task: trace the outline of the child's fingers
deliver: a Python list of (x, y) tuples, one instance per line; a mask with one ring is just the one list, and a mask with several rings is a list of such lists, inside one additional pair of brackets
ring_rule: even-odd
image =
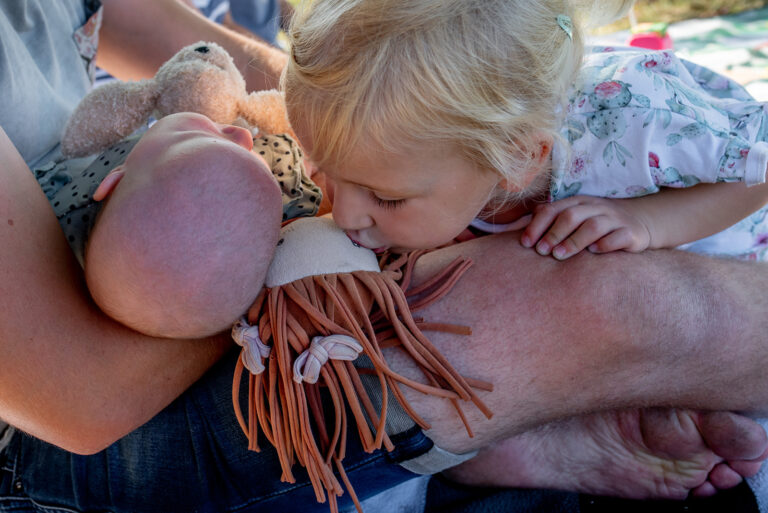
[(633, 239), (631, 232), (628, 228), (623, 227), (612, 231), (589, 246), (588, 251), (595, 253), (605, 253), (622, 250), (627, 250), (631, 247)]
[(580, 225), (566, 238), (560, 243), (553, 247), (552, 252), (553, 257), (562, 260), (573, 256), (613, 231), (616, 227), (612, 219), (606, 216), (600, 215), (596, 215), (588, 218)]
[[(591, 218), (598, 216), (599, 212), (590, 204), (578, 204), (578, 205), (567, 208), (558, 214), (554, 221), (536, 245), (536, 251), (543, 256), (549, 254), (551, 250), (564, 241), (580, 228), (584, 222)], [(593, 230), (599, 228), (594, 222), (589, 224), (589, 230)], [(594, 242), (598, 237), (594, 237), (588, 243)], [(582, 234), (582, 238), (586, 237), (586, 232)]]
[(537, 205), (533, 212), (531, 220), (521, 237), (521, 244), (525, 247), (533, 247), (543, 236), (554, 222), (561, 212), (578, 204), (572, 197), (552, 203)]

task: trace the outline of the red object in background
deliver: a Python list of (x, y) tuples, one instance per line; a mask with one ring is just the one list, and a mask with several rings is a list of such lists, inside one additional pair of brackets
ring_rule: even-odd
[(662, 50), (671, 49), (673, 45), (670, 37), (667, 31), (667, 23), (642, 23), (633, 27), (631, 36), (628, 41), (629, 46), (644, 48), (654, 50)]
[(655, 33), (642, 33), (638, 34), (633, 34), (629, 39), (628, 43), (630, 46), (650, 49), (653, 50), (663, 50), (672, 48), (672, 41), (668, 34), (666, 34), (662, 37)]

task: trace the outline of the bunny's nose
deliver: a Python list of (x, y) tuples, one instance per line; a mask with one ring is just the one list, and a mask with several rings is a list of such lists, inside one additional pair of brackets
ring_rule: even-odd
[(210, 50), (208, 46), (200, 46), (194, 49), (195, 52), (203, 53), (204, 54), (209, 52)]

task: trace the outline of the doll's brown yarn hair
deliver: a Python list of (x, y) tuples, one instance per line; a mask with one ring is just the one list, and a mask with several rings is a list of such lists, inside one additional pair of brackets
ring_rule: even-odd
[[(470, 335), (469, 327), (446, 324), (430, 324), (412, 316), (412, 311), (425, 307), (446, 294), (471, 264), (471, 260), (460, 258), (418, 287), (409, 287), (415, 261), (425, 252), (419, 251), (395, 258), (384, 257), (380, 263), (383, 272), (357, 271), (349, 273), (308, 276), (282, 286), (264, 289), (248, 312), (248, 322), (258, 326), (259, 339), (272, 348), (262, 373), (250, 374), (247, 421), (240, 406), (239, 391), (244, 364), (242, 358), (238, 359), (233, 382), (233, 402), (238, 421), (249, 440), (249, 449), (259, 451), (257, 433), (260, 428), (266, 439), (276, 448), (282, 469), (282, 481), (295, 482), (291, 467), (297, 462), (306, 469), (319, 502), (325, 502), (327, 493), (331, 511), (338, 511), (336, 497), (344, 492), (334, 472), (334, 465), (359, 512), (361, 508), (342, 466), (350, 420), (354, 423), (365, 451), (394, 448), (385, 431), (388, 397), (390, 393), (422, 429), (431, 427), (410, 406), (399, 388), (399, 384), (452, 401), (471, 437), (472, 433), (461, 410), (460, 401), (471, 401), (490, 419), (491, 413), (471, 388), (492, 390), (489, 383), (462, 377), (421, 332), (432, 330)], [(334, 334), (351, 337), (357, 341), (373, 368), (357, 368), (351, 362), (331, 359), (320, 368), (318, 383), (297, 382), (294, 377), (294, 361), (310, 347), (313, 337)], [(399, 347), (420, 367), (429, 385), (419, 383), (394, 372), (388, 365), (382, 350), (387, 347)], [(381, 389), (382, 405), (378, 413), (359, 376), (365, 373), (377, 376)], [(330, 400), (323, 405), (320, 388), (326, 388)], [(348, 418), (347, 407), (353, 417)]]

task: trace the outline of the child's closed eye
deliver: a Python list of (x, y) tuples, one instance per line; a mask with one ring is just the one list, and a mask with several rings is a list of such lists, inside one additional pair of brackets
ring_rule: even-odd
[(403, 205), (406, 200), (404, 199), (387, 199), (378, 197), (374, 192), (370, 192), (372, 197), (378, 206), (386, 210), (390, 210), (395, 209)]

